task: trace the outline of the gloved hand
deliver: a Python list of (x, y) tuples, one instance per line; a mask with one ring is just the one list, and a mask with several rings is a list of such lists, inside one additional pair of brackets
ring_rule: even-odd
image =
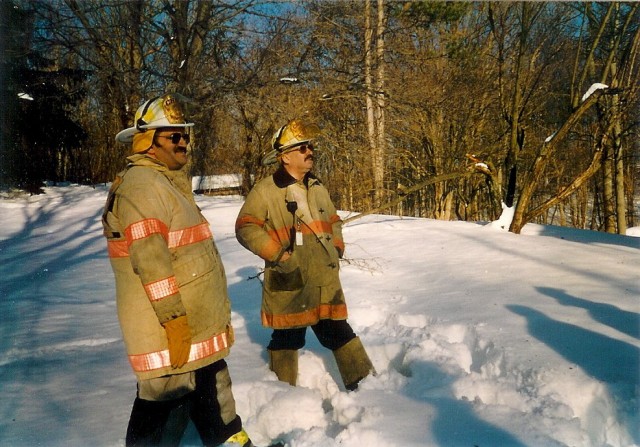
[(185, 315), (166, 322), (163, 326), (166, 332), (170, 357), (171, 366), (175, 369), (184, 366), (188, 361), (191, 345), (191, 334), (186, 315)]

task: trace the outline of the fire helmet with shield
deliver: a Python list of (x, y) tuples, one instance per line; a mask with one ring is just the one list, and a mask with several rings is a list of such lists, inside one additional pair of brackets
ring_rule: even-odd
[(194, 124), (186, 121), (180, 100), (180, 95), (168, 93), (161, 96), (148, 100), (141, 105), (136, 112), (134, 118), (134, 126), (123, 130), (116, 135), (116, 141), (124, 143), (133, 143), (133, 152), (143, 152), (151, 147), (155, 129), (167, 127), (177, 127), (186, 128), (194, 126)]
[(310, 142), (320, 134), (320, 128), (315, 124), (306, 122), (300, 119), (295, 119), (290, 121), (285, 125), (279, 128), (273, 135), (271, 144), (273, 148), (262, 158), (262, 165), (268, 165), (274, 163), (280, 155), (296, 147)]

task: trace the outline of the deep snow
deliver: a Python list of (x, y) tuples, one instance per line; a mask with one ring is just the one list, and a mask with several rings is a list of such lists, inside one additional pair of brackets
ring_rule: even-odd
[[(310, 330), (300, 361), (300, 386), (294, 388), (277, 381), (268, 368), (264, 347), (271, 333), (259, 325), (260, 283), (255, 277), (262, 262), (236, 242), (233, 227), (242, 198), (198, 196), (197, 200), (210, 222), (227, 271), (237, 342), (228, 358), (238, 410), (258, 447), (279, 439), (291, 447), (320, 446), (623, 446), (640, 445), (638, 399), (640, 368), (640, 238), (529, 224), (520, 236), (503, 231), (498, 223), (488, 225), (375, 215), (355, 220), (344, 228), (347, 250), (341, 273), (352, 325), (367, 347), (378, 374), (365, 380), (357, 392), (343, 391), (332, 355), (320, 347)], [(3, 196), (0, 200), (0, 350), (0, 446), (122, 446), (136, 383), (126, 360), (115, 312), (113, 279), (101, 233), (100, 216), (107, 187), (47, 187), (45, 196)], [(197, 433), (190, 426), (182, 445), (199, 446)]]

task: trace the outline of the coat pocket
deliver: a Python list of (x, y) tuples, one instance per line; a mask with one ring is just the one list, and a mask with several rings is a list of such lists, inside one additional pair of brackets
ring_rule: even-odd
[(293, 291), (303, 289), (304, 283), (301, 271), (299, 267), (289, 272), (283, 272), (273, 269), (268, 269), (268, 288), (273, 291)]
[(176, 253), (176, 259), (173, 263), (174, 274), (180, 287), (183, 287), (215, 270), (221, 271), (215, 255), (210, 250), (206, 250), (202, 245), (198, 246), (195, 244), (192, 246), (177, 249), (181, 251)]

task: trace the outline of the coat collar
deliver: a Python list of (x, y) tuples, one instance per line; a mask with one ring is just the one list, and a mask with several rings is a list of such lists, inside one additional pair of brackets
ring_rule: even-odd
[(141, 153), (127, 157), (128, 164), (127, 169), (134, 167), (147, 167), (156, 170), (169, 180), (173, 185), (187, 196), (192, 196), (192, 189), (191, 181), (184, 167), (177, 170), (172, 170), (168, 169), (167, 165), (153, 157)]
[[(290, 185), (294, 184), (298, 181), (289, 174), (283, 166), (280, 166), (277, 171), (273, 175), (273, 180), (277, 187), (281, 188), (285, 188)], [(319, 179), (313, 174), (310, 172), (304, 176), (303, 183), (308, 187), (315, 183), (320, 183)]]
[(168, 167), (163, 163), (155, 158), (143, 153), (139, 153), (127, 157), (128, 165), (129, 167), (138, 166), (143, 166), (152, 167), (160, 171), (168, 171)]

